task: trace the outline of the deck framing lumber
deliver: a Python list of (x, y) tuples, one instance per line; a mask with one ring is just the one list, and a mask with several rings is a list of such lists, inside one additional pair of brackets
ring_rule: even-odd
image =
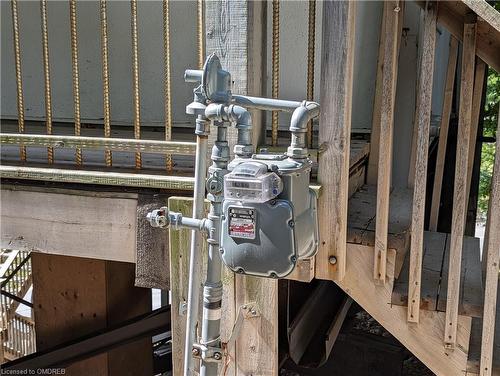
[(391, 184), (394, 111), (397, 77), (399, 49), (398, 36), (400, 34), (400, 2), (397, 0), (384, 2), (384, 41), (381, 100), (378, 148), (377, 208), (376, 225), (376, 237), (374, 251), (374, 279), (385, 284), (386, 276), (387, 242), (388, 234), (389, 200)]
[(320, 197), (318, 206), (320, 242), (318, 254), (316, 258), (316, 277), (324, 279), (342, 280), (345, 276), (346, 266), (347, 218), (350, 143), (351, 131), (352, 89), (353, 76), (355, 23), (356, 3), (349, 1), (324, 1), (323, 6), (323, 22), (321, 68), (322, 72), (321, 91), (322, 104), (320, 117), (319, 144), (324, 151), (319, 155), (318, 181), (324, 186), (324, 194)]
[(429, 227), (429, 231), (437, 231), (443, 178), (447, 145), (449, 127), (452, 108), (453, 96), (458, 56), (458, 43), (457, 39), (451, 36), (447, 71), (444, 94), (442, 115), (441, 117), (438, 148), (437, 152), (435, 172), (433, 186)]
[(421, 64), (421, 70), (419, 76), (417, 105), (416, 109), (415, 124), (417, 131), (416, 155), (414, 169), (415, 173), (411, 229), (408, 310), (408, 322), (419, 323), (421, 284), (422, 261), (423, 249), (424, 221), (427, 177), (430, 120), (432, 99), (432, 89), (434, 65), (436, 34), (437, 3), (429, 3), (424, 16), (423, 45)]
[(468, 200), (466, 196), (467, 186), (467, 173), (470, 132), (471, 125), (476, 47), (476, 35), (477, 27), (475, 22), (464, 25), (460, 101), (457, 147), (454, 188), (454, 193), (450, 249), (449, 272), (444, 342), (446, 346), (453, 348), (456, 343), (458, 321), (459, 295), (461, 263), (467, 205)]
[[(484, 305), (482, 335), (481, 345), (480, 372), (480, 376), (490, 376), (492, 373), (493, 352), (495, 327), (498, 283), (498, 276), (500, 260), (500, 231), (497, 230), (500, 228), (500, 142), (497, 141), (496, 146), (494, 168), (491, 186), (489, 222), (487, 226), (494, 231), (489, 231), (485, 252), (487, 252), (486, 259), (485, 298)], [(500, 116), (497, 129), (497, 135), (500, 135)]]

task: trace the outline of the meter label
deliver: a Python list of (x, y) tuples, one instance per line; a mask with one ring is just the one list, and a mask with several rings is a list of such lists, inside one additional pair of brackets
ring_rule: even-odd
[(255, 210), (254, 208), (236, 207), (229, 207), (229, 235), (232, 237), (250, 239), (255, 239), (255, 231), (256, 227)]

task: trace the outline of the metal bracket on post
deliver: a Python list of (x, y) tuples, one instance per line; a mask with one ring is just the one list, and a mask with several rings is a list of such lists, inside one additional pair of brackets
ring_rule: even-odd
[(228, 353), (228, 350), (235, 345), (236, 339), (240, 332), (243, 325), (244, 319), (250, 319), (260, 317), (261, 315), (256, 302), (250, 302), (246, 304), (241, 306), (240, 305), (237, 318), (233, 326), (232, 332), (230, 337), (227, 342), (223, 343), (223, 348), (226, 357)]

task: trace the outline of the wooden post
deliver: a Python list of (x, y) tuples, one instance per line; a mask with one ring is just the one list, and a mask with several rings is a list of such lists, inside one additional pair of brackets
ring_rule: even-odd
[(467, 175), (469, 144), (472, 111), (476, 41), (476, 23), (469, 23), (464, 25), (461, 83), (459, 120), (454, 188), (454, 193), (451, 234), (449, 269), (445, 331), (444, 342), (447, 347), (453, 348), (456, 342), (457, 325), (458, 321), (459, 295), (462, 246), (463, 242), (467, 204)]
[(426, 190), (429, 138), (434, 62), (436, 34), (437, 3), (429, 3), (424, 16), (423, 45), (418, 87), (418, 94), (415, 121), (417, 128), (417, 143), (415, 165), (415, 172), (411, 229), (408, 308), (408, 321), (418, 323), (419, 319), (422, 262), (423, 250), (424, 222)]
[[(484, 251), (487, 252), (486, 261), (485, 295), (483, 317), (482, 339), (481, 346), (480, 369), (480, 376), (488, 376), (492, 375), (492, 367), (496, 309), (497, 301), (498, 277), (500, 258), (500, 227), (500, 141), (496, 141), (496, 146), (494, 170), (491, 185), (491, 192), (488, 219), (489, 217), (488, 227), (496, 230), (490, 232), (485, 247)], [(497, 130), (497, 135), (500, 135), (500, 115)]]
[(474, 157), (476, 146), (478, 127), (480, 119), (481, 107), (485, 77), (486, 65), (481, 59), (478, 59), (475, 67), (475, 73), (473, 95), (471, 117), (471, 122), (468, 154), (467, 173), (467, 182), (466, 199), (468, 204), (471, 187), (474, 161)]
[[(45, 254), (32, 252), (34, 317), (36, 321), (36, 343), (37, 351), (41, 351), (69, 340), (77, 338), (145, 313), (151, 311), (151, 293), (149, 289), (134, 287), (135, 267), (132, 263), (115, 262), (76, 257)], [(152, 344), (150, 339), (146, 338), (119, 347), (87, 359), (76, 362), (68, 366), (67, 373), (73, 375), (113, 375), (121, 374), (152, 375)]]
[[(218, 0), (205, 2), (206, 26), (206, 45), (207, 55), (215, 51), (220, 59), (223, 68), (231, 73), (233, 84), (232, 93), (239, 94), (260, 96), (263, 92), (263, 84), (262, 77), (265, 71), (264, 66), (265, 46), (263, 42), (265, 35), (265, 2), (242, 0), (227, 1)], [(252, 141), (255, 148), (265, 140), (265, 128), (262, 121), (262, 112), (258, 110), (252, 110), (253, 134)], [(235, 127), (229, 127), (228, 132), (228, 139), (231, 152), (237, 140), (237, 135)], [(216, 133), (213, 129), (209, 138), (213, 143)]]
[(450, 45), (447, 72), (446, 78), (442, 113), (440, 127), (439, 139), (434, 180), (433, 186), (432, 201), (429, 226), (429, 231), (437, 231), (443, 177), (446, 153), (449, 125), (453, 99), (453, 95), (457, 62), (458, 50), (458, 41), (452, 36), (450, 36)]
[(381, 106), (379, 130), (379, 148), (377, 190), (376, 238), (374, 249), (374, 279), (385, 283), (386, 275), (389, 204), (390, 189), (391, 183), (394, 109), (397, 76), (398, 54), (399, 16), (401, 9), (398, 1), (384, 2), (384, 48), (382, 78)]
[(323, 31), (322, 38), (321, 75), (322, 79), (320, 91), (322, 100), (321, 106), (319, 137), (319, 147), (325, 151), (318, 155), (319, 164), (318, 180), (323, 186), (323, 193), (319, 200), (319, 220), (320, 240), (319, 251), (316, 257), (316, 277), (324, 279), (342, 280), (345, 274), (346, 264), (347, 218), (351, 117), (355, 22), (356, 3), (351, 1), (324, 1), (323, 6)]

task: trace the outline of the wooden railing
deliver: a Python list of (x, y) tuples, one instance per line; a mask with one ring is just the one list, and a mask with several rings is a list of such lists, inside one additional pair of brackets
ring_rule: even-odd
[(32, 284), (31, 269), (31, 259), (29, 251), (9, 250), (3, 250), (1, 255), (2, 259), (0, 274), (0, 281), (1, 292), (0, 296), (1, 316), (0, 336), (3, 356), (8, 360), (29, 354), (35, 350), (35, 337), (34, 322), (29, 318), (16, 313), (17, 308), (22, 304), (31, 308), (33, 304), (23, 299)]

